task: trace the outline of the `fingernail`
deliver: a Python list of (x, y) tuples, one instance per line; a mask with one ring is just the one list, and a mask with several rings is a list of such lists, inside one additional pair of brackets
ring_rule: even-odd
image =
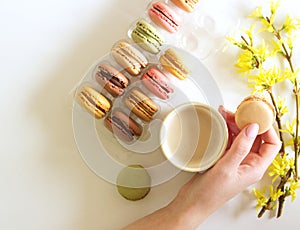
[(224, 106), (222, 105), (220, 105), (218, 109), (219, 112), (223, 117), (226, 116), (226, 110)]
[(255, 123), (250, 125), (246, 128), (246, 136), (250, 138), (255, 138), (257, 136), (259, 128), (258, 124)]

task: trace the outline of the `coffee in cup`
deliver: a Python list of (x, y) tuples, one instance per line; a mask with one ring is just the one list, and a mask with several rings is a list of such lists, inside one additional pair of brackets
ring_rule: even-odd
[(173, 165), (182, 170), (192, 172), (202, 172), (213, 166), (222, 155), (226, 149), (228, 138), (228, 132), (226, 122), (218, 111), (207, 105), (194, 102), (189, 102), (178, 106), (174, 109), (165, 117), (160, 133), (161, 148), (165, 156)]

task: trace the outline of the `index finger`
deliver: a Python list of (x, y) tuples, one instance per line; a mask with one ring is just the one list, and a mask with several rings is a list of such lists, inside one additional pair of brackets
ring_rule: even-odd
[(272, 126), (268, 131), (260, 135), (261, 138), (264, 143), (275, 146), (280, 147), (281, 147), (281, 142), (274, 128)]
[(233, 113), (229, 111), (223, 106), (221, 106), (223, 105), (219, 106), (219, 111), (225, 120), (227, 124), (228, 128), (232, 134), (237, 135), (240, 131), (240, 130), (237, 126), (235, 122), (235, 117), (234, 113)]
[(280, 149), (281, 145), (281, 141), (280, 141), (276, 132), (273, 127), (271, 129), (261, 135), (261, 140), (262, 138), (263, 143), (260, 148), (258, 152), (258, 156), (259, 155), (262, 157), (264, 166), (267, 167), (271, 164), (272, 161), (278, 153)]

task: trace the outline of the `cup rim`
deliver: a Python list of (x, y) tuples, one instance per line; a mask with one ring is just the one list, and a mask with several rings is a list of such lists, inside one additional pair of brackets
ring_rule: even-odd
[[(227, 125), (225, 120), (222, 116), (217, 110), (210, 106), (206, 104), (198, 102), (187, 102), (177, 106), (169, 112), (163, 120), (163, 123), (162, 128), (159, 135), (161, 146), (160, 146), (163, 154), (170, 163), (181, 170), (189, 172), (203, 172), (207, 170), (213, 166), (220, 159), (224, 152), (227, 146), (228, 140), (228, 130)], [(180, 111), (182, 111), (186, 108), (191, 106), (195, 108), (201, 108), (209, 111), (213, 120), (216, 120), (219, 124), (220, 122), (220, 130), (224, 131), (221, 135), (224, 137), (222, 138), (223, 142), (221, 145), (220, 149), (216, 152), (214, 160), (205, 165), (197, 167), (192, 167), (187, 164), (184, 165), (180, 164), (180, 165), (170, 158), (170, 155), (167, 154), (163, 146), (164, 146), (163, 141), (165, 137), (163, 137), (163, 128), (167, 121), (172, 117), (174, 113), (180, 113)], [(208, 143), (210, 142), (212, 137), (210, 137)]]

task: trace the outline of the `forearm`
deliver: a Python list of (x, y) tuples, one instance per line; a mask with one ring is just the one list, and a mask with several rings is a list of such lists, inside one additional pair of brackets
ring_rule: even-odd
[(206, 208), (199, 208), (193, 205), (185, 203), (183, 199), (178, 195), (169, 205), (156, 211), (151, 214), (144, 217), (138, 220), (123, 228), (123, 230), (133, 230), (138, 229), (151, 230), (155, 227), (156, 230), (160, 230), (160, 229), (164, 230), (169, 229), (175, 230), (188, 229), (186, 230), (192, 229), (191, 230), (195, 229), (205, 220), (209, 213), (205, 212)]
[[(192, 230), (196, 229), (204, 220), (220, 206), (224, 202), (217, 199), (208, 191), (205, 191), (206, 186), (205, 185), (206, 182), (202, 182), (203, 178), (199, 181), (201, 174), (195, 174), (195, 176), (186, 184), (182, 187), (177, 195), (174, 200), (165, 207), (156, 211), (151, 214), (144, 217), (134, 222), (123, 229), (124, 230), (146, 229), (151, 229), (151, 230), (155, 227), (156, 230), (164, 229), (162, 230), (170, 229), (174, 230), (179, 229), (179, 230), (183, 229)], [(201, 193), (197, 192), (199, 190), (195, 187), (199, 186)], [(209, 177), (207, 180), (211, 181)]]
[(125, 230), (129, 230), (142, 229), (146, 230), (155, 228), (155, 229), (159, 230), (160, 229), (172, 229), (175, 224), (175, 222), (176, 218), (174, 218), (169, 206), (160, 209), (132, 223), (124, 228), (122, 229)]

